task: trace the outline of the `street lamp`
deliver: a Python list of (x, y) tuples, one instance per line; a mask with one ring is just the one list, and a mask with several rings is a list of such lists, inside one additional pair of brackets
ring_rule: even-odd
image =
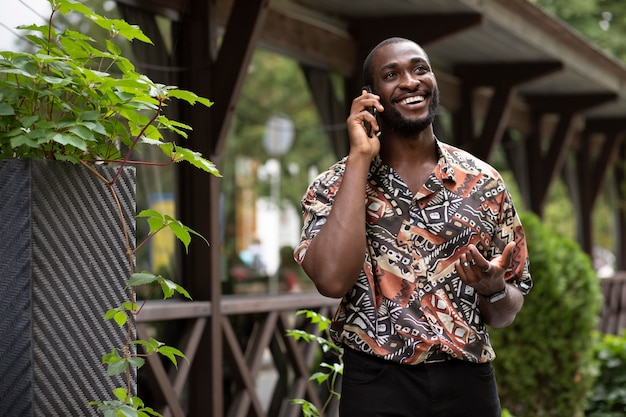
[[(271, 198), (275, 205), (279, 220), (281, 211), (280, 194), (281, 156), (285, 154), (291, 147), (294, 139), (294, 125), (291, 119), (285, 115), (273, 115), (266, 123), (265, 132), (263, 138), (263, 146), (267, 153), (277, 161), (277, 170), (276, 175), (272, 177), (271, 192)], [(269, 293), (272, 294), (278, 293), (278, 279), (279, 267), (269, 276)], [(275, 231), (277, 232), (276, 241), (278, 253), (280, 246), (280, 227)]]

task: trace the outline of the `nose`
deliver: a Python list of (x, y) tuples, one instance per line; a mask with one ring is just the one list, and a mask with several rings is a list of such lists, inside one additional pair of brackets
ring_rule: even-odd
[(411, 72), (408, 72), (403, 74), (401, 78), (400, 86), (403, 88), (410, 89), (408, 90), (413, 90), (417, 89), (420, 85), (421, 81), (418, 75)]

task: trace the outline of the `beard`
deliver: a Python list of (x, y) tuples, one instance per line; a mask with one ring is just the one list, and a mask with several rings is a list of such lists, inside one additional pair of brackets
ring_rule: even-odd
[(407, 119), (398, 112), (391, 105), (384, 105), (386, 109), (392, 110), (380, 113), (380, 116), (385, 125), (400, 134), (406, 136), (412, 136), (421, 132), (433, 123), (438, 111), (439, 103), (439, 92), (436, 88), (432, 93), (428, 114), (424, 117), (420, 119), (412, 120)]

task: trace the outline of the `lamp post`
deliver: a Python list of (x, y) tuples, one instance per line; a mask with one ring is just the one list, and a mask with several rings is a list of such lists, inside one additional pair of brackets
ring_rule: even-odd
[[(273, 115), (266, 123), (265, 132), (263, 138), (263, 146), (267, 153), (277, 161), (277, 174), (273, 176), (271, 186), (271, 199), (275, 204), (279, 220), (281, 215), (280, 192), (281, 158), (290, 148), (293, 142), (294, 134), (294, 125), (290, 118), (284, 115)], [(278, 293), (278, 279), (279, 267), (269, 276), (269, 293), (272, 294)], [(277, 251), (280, 251), (280, 227), (276, 229), (277, 235), (276, 234)]]

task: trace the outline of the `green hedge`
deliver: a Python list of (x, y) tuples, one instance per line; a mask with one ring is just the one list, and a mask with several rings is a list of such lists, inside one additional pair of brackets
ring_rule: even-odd
[(626, 415), (626, 335), (618, 335), (606, 334), (599, 336), (601, 340), (596, 346), (594, 352), (599, 365), (599, 375), (595, 382), (593, 392), (587, 403), (586, 416), (591, 417), (622, 417)]
[(534, 287), (526, 298), (524, 306), (512, 325), (503, 329), (489, 329), (497, 357), (494, 363), (502, 405), (517, 417), (576, 417), (583, 416), (587, 397), (591, 389), (596, 371), (593, 356), (594, 339), (592, 335), (596, 325), (602, 301), (599, 280), (592, 267), (590, 258), (573, 242), (557, 236), (545, 227), (535, 215), (525, 213), (521, 218), (526, 232)]

